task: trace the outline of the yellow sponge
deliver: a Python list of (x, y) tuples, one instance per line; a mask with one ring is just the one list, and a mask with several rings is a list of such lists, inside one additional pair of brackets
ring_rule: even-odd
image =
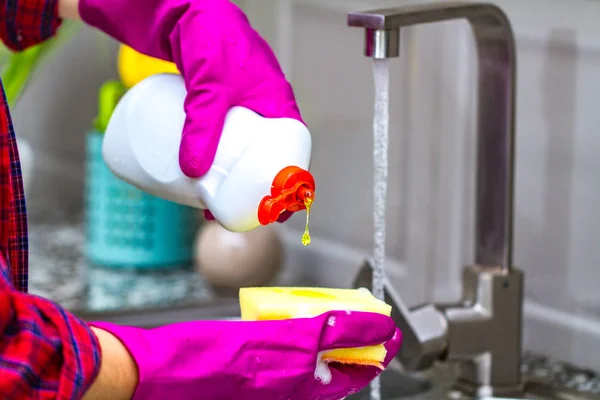
[[(250, 321), (267, 320), (277, 320), (314, 317), (333, 310), (372, 312), (390, 316), (392, 308), (383, 301), (376, 298), (366, 289), (339, 289), (288, 287), (264, 287), (262, 288), (241, 288), (239, 296), (242, 320)], [(323, 352), (322, 359), (326, 362), (337, 362), (347, 364), (369, 365), (381, 368), (386, 355), (386, 348), (382, 345), (358, 348), (338, 349)]]

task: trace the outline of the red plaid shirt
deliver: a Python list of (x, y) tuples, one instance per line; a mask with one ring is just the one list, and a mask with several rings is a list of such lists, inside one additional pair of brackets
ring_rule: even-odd
[[(5, 95), (2, 88), (0, 110), (0, 396), (3, 400), (48, 399), (80, 399), (96, 377), (100, 363), (100, 349), (97, 339), (86, 324), (51, 301), (26, 293), (28, 276), (28, 248), (26, 208), (17, 145)], [(53, 35), (60, 24), (57, 11), (58, 0), (1, 0), (0, 5), (0, 38), (11, 49), (18, 51), (39, 43)]]

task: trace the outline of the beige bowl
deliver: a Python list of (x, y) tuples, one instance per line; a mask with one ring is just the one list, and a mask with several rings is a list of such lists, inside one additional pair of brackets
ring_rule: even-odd
[(262, 226), (251, 231), (242, 233), (230, 232), (214, 221), (205, 221), (197, 237), (195, 248), (195, 260), (197, 269), (209, 283), (219, 288), (234, 289), (251, 286), (264, 286), (270, 284), (281, 269), (282, 259), (282, 246), (281, 241), (275, 228), (271, 226)]

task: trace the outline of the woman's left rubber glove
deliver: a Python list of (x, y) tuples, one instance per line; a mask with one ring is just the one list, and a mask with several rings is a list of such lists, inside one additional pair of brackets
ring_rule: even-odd
[(287, 117), (302, 121), (291, 86), (286, 80), (276, 58), (269, 46), (251, 26), (246, 16), (237, 6), (226, 0), (80, 0), (79, 9), (82, 19), (88, 24), (97, 28), (140, 52), (153, 57), (174, 62), (185, 80), (188, 95), (185, 102), (186, 120), (181, 143), (179, 160), (182, 171), (190, 177), (199, 177), (205, 174), (213, 163), (227, 111), (233, 106), (243, 106), (269, 118)]
[(384, 366), (388, 365), (399, 350), (402, 336), (391, 318), (377, 314), (357, 312), (332, 311), (313, 318), (273, 321), (244, 322), (234, 321), (204, 321), (180, 323), (150, 330), (103, 323), (90, 324), (109, 332), (121, 340), (138, 365), (139, 381), (133, 400), (163, 400), (167, 399), (188, 400), (204, 399), (209, 400), (339, 400), (366, 387), (382, 370), (368, 366), (363, 367), (318, 363), (320, 352), (338, 348), (361, 347), (385, 343), (387, 354)]

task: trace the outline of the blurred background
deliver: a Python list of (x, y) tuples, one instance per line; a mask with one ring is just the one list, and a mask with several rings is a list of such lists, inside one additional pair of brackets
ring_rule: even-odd
[[(305, 215), (296, 215), (284, 226), (271, 227), (241, 239), (203, 221), (199, 212), (183, 210), (199, 217), (187, 239), (189, 265), (137, 272), (129, 268), (89, 266), (85, 256), (86, 187), (90, 186), (90, 134), (99, 111), (99, 89), (109, 80), (118, 80), (117, 59), (119, 44), (100, 33), (79, 25), (53, 56), (43, 62), (12, 111), (20, 145), (30, 146), (34, 162), (22, 166), (31, 177), (27, 188), (32, 241), (31, 291), (51, 297), (80, 313), (162, 306), (176, 308), (177, 302), (204, 301), (212, 296), (228, 297), (227, 291), (260, 276), (253, 284), (326, 282), (329, 286), (350, 286), (358, 265), (372, 250), (372, 144), (373, 80), (370, 60), (362, 55), (363, 30), (346, 28), (346, 12), (398, 4), (403, 1), (297, 0), (237, 0), (255, 26), (271, 44), (295, 90), (300, 107), (313, 136), (312, 171), (317, 181), (317, 196), (311, 216), (312, 245), (305, 249), (300, 243)], [(600, 348), (600, 146), (598, 96), (600, 87), (600, 7), (596, 0), (496, 0), (512, 20), (518, 47), (517, 134), (515, 264), (526, 272), (525, 349), (600, 371), (600, 358), (594, 349)], [(460, 294), (460, 272), (463, 265), (470, 262), (472, 236), (475, 64), (473, 39), (466, 23), (458, 21), (402, 30), (401, 57), (391, 61), (390, 186), (388, 190), (388, 277), (397, 284), (409, 305), (429, 300), (455, 300)], [(239, 240), (255, 243), (257, 266), (243, 266), (252, 254), (215, 261), (209, 248), (232, 249)], [(247, 267), (247, 281), (227, 280)], [(205, 230), (205, 243), (220, 242), (203, 251), (200, 231)], [(214, 268), (230, 271), (226, 277), (214, 272)], [(208, 266), (200, 266), (203, 253)]]

